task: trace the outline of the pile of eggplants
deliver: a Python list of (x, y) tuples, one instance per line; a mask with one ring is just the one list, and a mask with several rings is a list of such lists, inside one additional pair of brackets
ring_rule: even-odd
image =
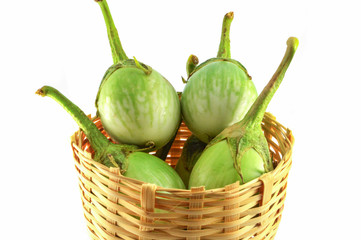
[[(60, 104), (73, 118), (87, 137), (94, 152), (92, 158), (108, 167), (118, 167), (124, 176), (165, 187), (182, 189), (203, 186), (207, 189), (220, 188), (237, 181), (243, 184), (273, 170), (273, 164), (266, 139), (261, 128), (261, 123), (268, 104), (282, 81), (298, 46), (298, 38), (290, 37), (287, 41), (287, 48), (281, 63), (271, 79), (262, 92), (258, 95), (252, 79), (243, 65), (238, 61), (231, 58), (230, 45), (230, 26), (234, 16), (233, 11), (224, 16), (220, 43), (217, 56), (200, 64), (196, 55), (190, 55), (186, 64), (187, 78), (182, 80), (186, 84), (180, 98), (171, 83), (154, 69), (134, 58), (129, 60), (123, 49), (106, 0), (96, 0), (100, 7), (105, 21), (114, 64), (107, 69), (101, 82), (95, 102), (97, 113), (107, 134), (111, 137), (112, 141), (105, 137), (83, 111), (56, 89), (50, 86), (41, 87), (36, 93), (41, 96), (48, 96)], [(180, 159), (174, 169), (164, 161), (173, 142), (182, 120), (193, 134), (185, 142)]]

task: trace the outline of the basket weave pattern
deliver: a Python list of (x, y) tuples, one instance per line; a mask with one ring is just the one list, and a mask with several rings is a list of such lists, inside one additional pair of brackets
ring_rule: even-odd
[[(292, 162), (291, 156), (294, 139), (290, 130), (278, 123), (272, 115), (267, 113), (264, 118), (262, 126), (274, 161), (275, 170), (243, 185), (237, 182), (220, 189), (206, 190), (202, 187), (194, 188), (190, 190), (168, 189), (122, 176), (117, 168), (109, 168), (92, 160), (92, 151), (84, 134), (80, 130), (72, 136), (72, 145), (76, 167), (78, 174), (82, 201), (90, 237), (95, 240), (144, 239), (185, 239), (189, 240), (204, 239), (216, 239), (267, 240), (274, 239), (280, 221), (286, 195), (287, 179)], [(181, 153), (184, 142), (191, 133), (183, 123), (179, 130), (167, 160), (170, 165), (174, 166)], [(99, 119), (93, 119), (97, 126), (105, 134)]]

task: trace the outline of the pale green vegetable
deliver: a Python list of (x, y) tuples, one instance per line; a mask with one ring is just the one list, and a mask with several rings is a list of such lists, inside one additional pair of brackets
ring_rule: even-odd
[(290, 37), (287, 42), (287, 50), (276, 72), (261, 93), (242, 120), (227, 128), (223, 131), (210, 142), (198, 160), (191, 173), (189, 183), (189, 187), (193, 187), (204, 186), (208, 189), (219, 188), (238, 181), (243, 184), (252, 180), (260, 176), (265, 173), (273, 170), (273, 165), (269, 150), (267, 141), (262, 131), (261, 124), (266, 109), (271, 99), (278, 88), (284, 77), (285, 73), (291, 62), (298, 46), (298, 38)]
[(49, 86), (44, 86), (35, 93), (41, 96), (49, 96), (59, 103), (74, 119), (87, 137), (91, 146), (95, 152), (93, 158), (94, 160), (103, 164), (108, 167), (118, 167), (123, 175), (132, 178), (146, 182), (155, 184), (162, 187), (171, 188), (179, 188), (184, 189), (185, 185), (174, 169), (170, 167), (167, 163), (156, 157), (147, 153), (143, 152), (146, 149), (139, 149), (139, 147), (134, 145), (119, 144), (115, 144), (110, 141), (102, 134), (91, 120), (85, 115), (83, 111), (57, 90)]
[(178, 96), (172, 85), (159, 73), (149, 66), (137, 61), (137, 59), (129, 59), (123, 49), (106, 0), (96, 0), (101, 8), (106, 25), (113, 58), (114, 65), (107, 70), (99, 88), (96, 100), (97, 114), (101, 119), (103, 125), (107, 133), (116, 141), (120, 143), (133, 144), (143, 147), (154, 145), (154, 149), (159, 149), (168, 143), (176, 133), (181, 120), (180, 104)]
[(181, 107), (183, 119), (190, 130), (195, 136), (204, 142), (207, 143), (227, 127), (241, 120), (257, 97), (257, 92), (253, 82), (246, 69), (241, 63), (231, 58), (230, 47), (230, 40), (229, 36), (231, 23), (233, 19), (233, 11), (224, 16), (222, 28), (222, 34), (217, 57), (208, 60), (197, 66), (198, 60), (196, 62), (193, 55), (188, 59), (187, 66), (188, 80), (183, 92), (181, 100)]

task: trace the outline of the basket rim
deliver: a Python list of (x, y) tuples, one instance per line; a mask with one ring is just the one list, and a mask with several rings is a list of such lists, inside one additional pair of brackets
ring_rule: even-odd
[[(286, 152), (282, 155), (282, 159), (278, 163), (276, 167), (271, 171), (261, 175), (261, 176), (243, 184), (238, 184), (240, 189), (245, 189), (251, 187), (255, 187), (255, 183), (263, 184), (263, 179), (270, 175), (274, 177), (286, 167), (293, 163), (291, 158), (293, 149), (294, 141), (294, 137), (291, 130), (285, 127), (277, 121), (275, 116), (268, 112), (266, 112), (264, 119), (266, 118), (277, 123), (281, 127), (284, 132), (285, 137), (283, 141), (286, 141), (289, 146)], [(81, 136), (83, 130), (79, 129), (71, 137), (71, 145), (73, 149), (73, 153), (79, 158), (78, 154), (82, 155), (82, 159), (86, 161), (90, 164), (96, 167), (100, 172), (115, 179), (124, 181), (125, 180), (129, 183), (138, 185), (149, 184), (149, 183), (135, 179), (127, 177), (121, 174), (114, 173), (113, 169), (93, 160), (89, 152), (82, 150), (80, 146), (76, 142), (76, 136)], [(193, 190), (189, 189), (165, 188), (164, 187), (156, 186), (158, 191), (162, 191), (182, 193), (189, 193)], [(204, 193), (208, 194), (211, 193), (224, 192), (228, 185), (220, 188), (210, 189), (204, 190)], [(76, 167), (79, 168), (81, 163), (74, 157)], [(229, 184), (231, 185), (236, 183), (240, 181), (236, 181), (235, 183)]]

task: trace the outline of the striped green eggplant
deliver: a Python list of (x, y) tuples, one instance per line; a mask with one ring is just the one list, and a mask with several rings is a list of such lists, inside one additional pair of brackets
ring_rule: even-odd
[(93, 122), (85, 115), (83, 111), (57, 90), (55, 88), (48, 86), (44, 86), (35, 93), (43, 97), (47, 96), (53, 99), (61, 105), (73, 118), (88, 138), (90, 144), (94, 151), (93, 159), (96, 161), (101, 163), (108, 167), (116, 167), (120, 168), (122, 175), (128, 177), (146, 182), (155, 184), (162, 187), (171, 188), (177, 188), (184, 189), (185, 185), (175, 170), (162, 160), (154, 156), (144, 152), (143, 151), (147, 149), (141, 149), (137, 146), (133, 145), (119, 144), (115, 144), (110, 141), (101, 133)]
[(238, 181), (242, 184), (250, 181), (260, 176), (265, 173), (273, 170), (273, 163), (270, 154), (267, 141), (262, 131), (261, 124), (264, 114), (269, 103), (282, 81), (287, 70), (292, 60), (298, 46), (298, 38), (290, 37), (287, 42), (287, 50), (277, 70), (242, 120), (226, 128), (209, 143), (195, 165), (191, 173), (189, 183), (189, 188), (194, 187), (203, 186), (207, 189), (220, 188)]
[(180, 105), (179, 99), (177, 93), (171, 84), (159, 73), (150, 67), (134, 59), (129, 59), (123, 49), (106, 0), (97, 0), (103, 14), (106, 25), (114, 63), (106, 72), (100, 85), (96, 100), (97, 114), (100, 118), (107, 133), (116, 141), (120, 143), (133, 144), (143, 147), (151, 145), (155, 145), (154, 149), (159, 149), (168, 143), (176, 132), (179, 126), (181, 118)]
[(218, 53), (216, 58), (212, 58), (197, 66), (198, 61), (192, 61), (192, 56), (188, 59), (187, 70), (189, 74), (188, 79), (181, 98), (181, 109), (183, 118), (190, 131), (198, 138), (204, 142), (207, 143), (224, 129), (229, 126), (241, 120), (257, 97), (257, 92), (253, 82), (246, 69), (241, 63), (231, 58), (230, 47), (230, 37), (229, 39), (230, 26), (234, 16), (233, 11), (224, 16), (222, 27), (222, 33)]

